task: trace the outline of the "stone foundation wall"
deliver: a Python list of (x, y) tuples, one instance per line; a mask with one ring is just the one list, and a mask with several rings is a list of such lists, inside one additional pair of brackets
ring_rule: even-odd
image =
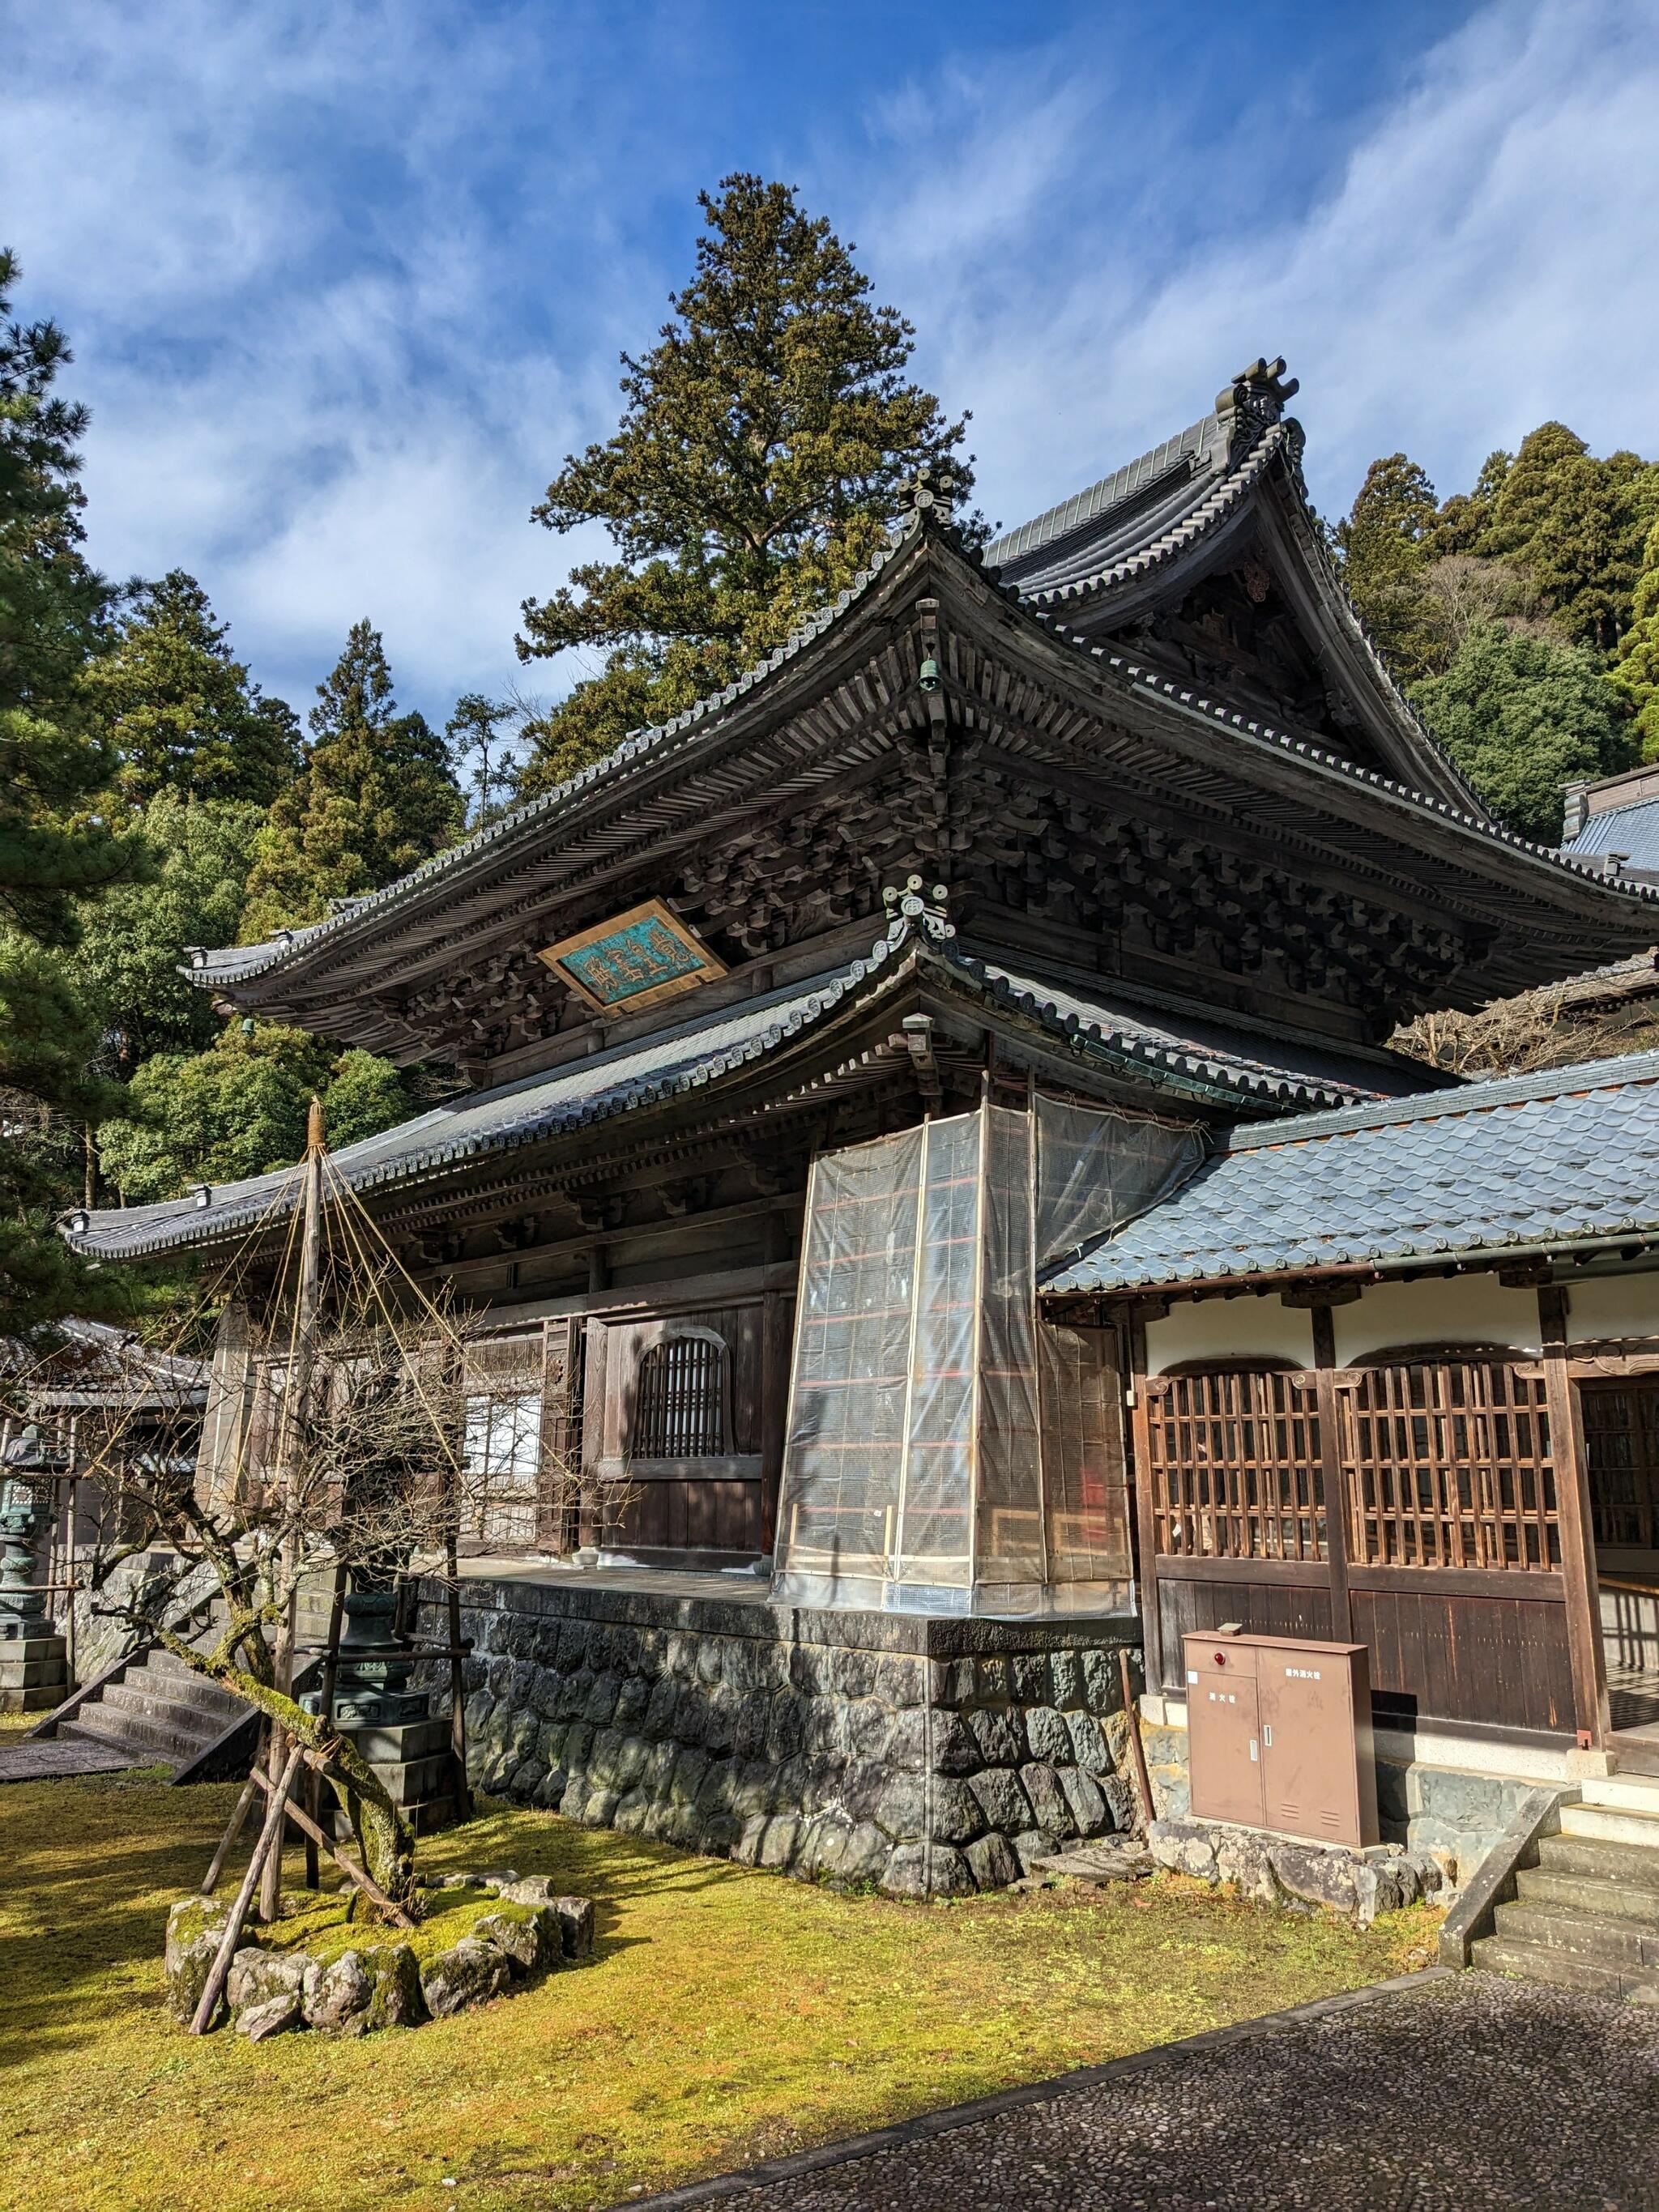
[[(1118, 1651), (1128, 1645), (1139, 1681), (1139, 1623), (1128, 1617), (1043, 1624), (939, 1620), (623, 1593), (569, 1583), (467, 1583), (462, 1590), (470, 1774), (477, 1788), (550, 1808), (590, 1826), (608, 1826), (801, 1876), (877, 1885), (894, 1895), (952, 1894), (1005, 1887), (1040, 1855), (1132, 1823)], [(447, 1615), (430, 1585), (422, 1592), (422, 1636), (447, 1641)]]

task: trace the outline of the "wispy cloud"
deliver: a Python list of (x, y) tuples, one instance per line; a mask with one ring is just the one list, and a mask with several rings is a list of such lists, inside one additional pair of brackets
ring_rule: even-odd
[(139, 13), (104, 0), (14, 18), (0, 104), (0, 206), (27, 270), (25, 307), (58, 313), (77, 347), (75, 387), (95, 409), (87, 465), (94, 556), (116, 574), (185, 564), (201, 574), (262, 677), (303, 707), (354, 618), (380, 622), (405, 697), (441, 715), (459, 690), (507, 684), (520, 599), (556, 582), (574, 550), (530, 527), (527, 510), (562, 455), (614, 421), (617, 350), (647, 342), (687, 263), (694, 189), (741, 165), (799, 179), (920, 329), (919, 368), (954, 407), (972, 406), (984, 507), (1011, 525), (1190, 419), (1249, 356), (1282, 349), (1300, 377), (1316, 495), (1340, 507), (1374, 453), (1407, 446), (1448, 489), (1468, 481), (1486, 450), (1558, 414), (1599, 444), (1652, 445), (1659, 295), (1644, 273), (1659, 179), (1659, 10), (1650, 0), (1439, 0), (1407, 19), (1384, 72), (1338, 9), (1309, 15), (1324, 76), (1293, 66), (1279, 0), (1230, 10), (1224, 52), (1210, 0), (1158, 10), (1093, 7), (1013, 39), (1000, 10), (943, 6), (899, 71), (848, 0), (810, 53), (783, 48), (818, 21), (701, 0), (487, 0), (471, 10), (416, 0), (270, 0), (256, 10), (167, 0)]

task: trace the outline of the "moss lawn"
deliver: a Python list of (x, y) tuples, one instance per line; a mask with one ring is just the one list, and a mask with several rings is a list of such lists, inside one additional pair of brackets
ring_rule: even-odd
[(167, 1906), (197, 1883), (236, 1794), (233, 1786), (169, 1790), (148, 1775), (0, 1785), (0, 2204), (23, 2212), (374, 2212), (465, 2207), (491, 2212), (609, 2205), (642, 2193), (1400, 1972), (1430, 1959), (1437, 1916), (1419, 1907), (1362, 1933), (1331, 1918), (1279, 1916), (1173, 1877), (1097, 1896), (1071, 1888), (921, 1907), (834, 1893), (489, 1802), (473, 1825), (422, 1844), (426, 1869), (514, 1867), (597, 1899), (594, 1958), (469, 2015), (349, 2043), (293, 2033), (256, 2047), (229, 2033), (191, 2040), (162, 2011), (160, 1960)]

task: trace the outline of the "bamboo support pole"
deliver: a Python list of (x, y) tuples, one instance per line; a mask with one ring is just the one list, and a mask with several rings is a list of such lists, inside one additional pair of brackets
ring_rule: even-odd
[(1127, 1728), (1132, 1754), (1136, 1790), (1145, 1826), (1149, 1826), (1156, 1816), (1150, 1779), (1140, 1730), (1138, 1705), (1133, 1691), (1128, 1647), (1120, 1645), (1119, 1663)]
[(257, 1794), (257, 1784), (251, 1775), (241, 1792), (211, 1861), (199, 1893), (204, 1898), (214, 1895), (229, 1854), (240, 1833)]
[[(293, 1358), (284, 1389), (283, 1434), (281, 1474), (284, 1513), (292, 1512), (297, 1490), (295, 1462), (301, 1448), (310, 1387), (320, 1279), (321, 1245), (322, 1170), (326, 1133), (320, 1099), (313, 1096), (309, 1110), (302, 1198), (304, 1225), (293, 1336)], [(274, 1657), (275, 1687), (286, 1695), (291, 1692), (297, 1595), (295, 1586), (295, 1545), (291, 1528), (283, 1541), (281, 1571), (289, 1587)], [(268, 1856), (260, 1888), (260, 1916), (268, 1923), (276, 1918), (281, 1899), (281, 1850)], [(284, 1740), (282, 1730), (274, 1730), (270, 1753), (273, 1766), (281, 1755)]]
[(211, 2027), (256, 1888), (273, 1853), (280, 1854), (286, 1806), (304, 1754), (304, 1747), (296, 1742), (290, 1750), (280, 1780), (270, 1799), (265, 1820), (208, 1975), (201, 1998), (191, 2024), (191, 2033), (200, 2037)]

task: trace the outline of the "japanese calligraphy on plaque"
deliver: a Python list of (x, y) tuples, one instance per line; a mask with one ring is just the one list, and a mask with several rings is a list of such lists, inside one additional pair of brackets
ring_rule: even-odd
[(590, 1006), (599, 1011), (637, 1011), (726, 974), (726, 965), (661, 901), (653, 900), (543, 950), (538, 955)]

